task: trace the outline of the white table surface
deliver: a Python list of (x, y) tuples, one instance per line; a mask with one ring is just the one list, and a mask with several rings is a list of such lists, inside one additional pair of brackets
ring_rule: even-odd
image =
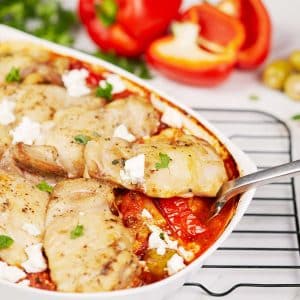
[[(154, 86), (173, 96), (189, 106), (195, 107), (220, 108), (235, 108), (260, 110), (272, 113), (287, 123), (292, 130), (294, 159), (300, 158), (300, 122), (291, 121), (291, 116), (300, 112), (300, 102), (292, 101), (282, 93), (265, 88), (259, 81), (261, 70), (249, 72), (244, 72), (236, 70), (229, 79), (222, 86), (211, 88), (198, 88), (182, 85), (169, 80), (155, 73), (155, 78), (151, 81)], [(273, 42), (272, 51), (269, 59), (287, 56), (291, 50), (300, 49), (300, 0), (264, 0), (265, 3), (271, 15), (273, 26)], [(243, 289), (226, 297), (221, 299), (233, 300), (240, 299), (246, 300), (250, 299), (261, 300), (293, 300), (300, 299), (300, 289), (291, 289), (255, 290)], [(191, 288), (185, 288), (172, 297), (172, 300), (195, 299), (216, 299), (204, 295), (200, 296), (199, 290)], [(84, 32), (80, 31), (77, 37), (75, 46), (82, 49), (90, 50), (95, 47)], [(64, 0), (64, 5), (71, 7), (76, 7), (76, 0)], [(300, 282), (300, 273), (295, 270), (293, 281)], [(259, 101), (252, 101), (248, 99), (251, 94), (259, 95)], [(262, 279), (266, 282), (274, 280), (274, 278), (265, 278), (263, 272), (261, 272)], [(297, 195), (300, 200), (300, 196), (299, 179), (298, 181)], [(186, 0), (185, 5), (198, 1)], [(218, 290), (217, 286), (212, 285), (211, 288)], [(215, 271), (211, 270), (208, 272), (212, 273)]]

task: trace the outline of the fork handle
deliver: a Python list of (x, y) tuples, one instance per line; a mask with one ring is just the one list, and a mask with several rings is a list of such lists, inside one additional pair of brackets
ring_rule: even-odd
[(234, 180), (229, 181), (223, 185), (219, 193), (224, 200), (221, 202), (225, 202), (229, 199), (235, 196), (252, 188), (260, 186), (265, 185), (274, 181), (274, 179), (285, 177), (291, 177), (296, 174), (300, 173), (300, 160), (296, 160), (296, 161), (270, 168), (247, 175)]

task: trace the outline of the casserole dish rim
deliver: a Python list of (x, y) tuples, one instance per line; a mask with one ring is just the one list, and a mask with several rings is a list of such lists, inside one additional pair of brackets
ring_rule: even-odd
[[(197, 113), (190, 108), (162, 92), (136, 76), (114, 65), (85, 53), (72, 49), (47, 41), (40, 39), (31, 35), (4, 25), (0, 24), (0, 43), (19, 40), (24, 42), (33, 43), (55, 53), (75, 58), (81, 61), (97, 65), (117, 74), (129, 80), (147, 90), (161, 97), (174, 107), (187, 114), (197, 121), (221, 143), (231, 155), (235, 162), (240, 175), (245, 175), (256, 171), (256, 166), (245, 153), (236, 146), (222, 133), (211, 124), (197, 112)], [(240, 199), (233, 216), (218, 239), (202, 254), (191, 263), (179, 272), (173, 275), (154, 283), (139, 287), (113, 291), (92, 293), (64, 293), (57, 291), (48, 291), (35, 288), (30, 288), (3, 281), (0, 281), (0, 291), (2, 286), (8, 286), (15, 289), (25, 289), (33, 294), (40, 296), (56, 296), (62, 299), (107, 299), (113, 297), (131, 296), (149, 291), (153, 289), (158, 289), (181, 280), (185, 280), (187, 276), (194, 272), (202, 266), (204, 260), (212, 254), (223, 242), (237, 225), (248, 207), (256, 190), (253, 189), (240, 196)]]

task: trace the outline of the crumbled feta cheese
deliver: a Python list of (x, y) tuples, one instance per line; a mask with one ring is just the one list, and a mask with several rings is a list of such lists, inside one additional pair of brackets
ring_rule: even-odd
[(42, 251), (42, 245), (43, 244), (39, 243), (27, 247), (26, 246), (25, 251), (29, 259), (22, 263), (22, 267), (29, 273), (36, 273), (41, 272), (47, 269), (47, 265), (44, 257)]
[(8, 125), (12, 123), (16, 120), (16, 118), (14, 114), (14, 110), (16, 105), (15, 102), (9, 100), (5, 98), (4, 98), (0, 104), (0, 124), (3, 125)]
[(29, 118), (27, 117), (23, 117), (20, 124), (12, 130), (11, 129), (10, 134), (13, 138), (13, 144), (15, 144), (19, 142), (22, 142), (28, 145), (32, 145), (35, 141), (36, 140), (40, 138), (41, 130), (41, 124), (37, 122), (33, 121)]
[(67, 90), (67, 93), (72, 97), (80, 97), (88, 94), (92, 91), (90, 89), (86, 84), (86, 80), (89, 75), (89, 74), (88, 70), (81, 68), (83, 69), (74, 69), (62, 75), (62, 80)]
[(178, 242), (176, 241), (171, 240), (169, 236), (166, 232), (162, 231), (158, 226), (154, 225), (148, 225), (149, 229), (150, 229), (151, 233), (149, 237), (148, 244), (149, 249), (156, 249), (158, 255), (164, 255), (166, 251), (166, 249), (172, 249), (177, 250), (177, 248)]
[(183, 120), (181, 114), (176, 110), (172, 108), (168, 107), (167, 107), (164, 112), (161, 119), (162, 122), (172, 127), (179, 128), (181, 128), (183, 125)]
[(8, 281), (12, 283), (15, 283), (22, 279), (26, 277), (26, 273), (19, 268), (14, 266), (10, 266), (6, 264), (8, 263), (2, 262), (0, 260), (0, 280)]
[(172, 275), (178, 272), (184, 268), (185, 266), (183, 258), (177, 254), (175, 254), (168, 260), (167, 265), (167, 267), (168, 275)]
[(144, 208), (142, 211), (141, 215), (143, 215), (141, 216), (148, 219), (152, 219), (153, 217), (151, 213), (146, 209)]
[(26, 280), (23, 280), (19, 282), (18, 281), (18, 285), (22, 286), (27, 287), (30, 285), (30, 280), (24, 279)]
[(120, 170), (120, 176), (122, 181), (132, 183), (130, 184), (135, 184), (142, 183), (144, 180), (144, 172), (145, 156), (144, 154), (140, 154), (136, 156), (129, 159), (125, 161), (125, 165), (123, 170)]
[(104, 75), (106, 79), (99, 82), (99, 86), (103, 88), (105, 88), (107, 83), (110, 83), (112, 86), (113, 87), (112, 94), (115, 94), (120, 93), (126, 90), (126, 86), (122, 79), (121, 79), (119, 75), (115, 74), (104, 74)]
[(34, 224), (29, 223), (25, 223), (22, 227), (22, 229), (28, 233), (29, 234), (33, 236), (38, 236), (42, 233), (41, 232)]
[(129, 142), (132, 142), (136, 140), (135, 136), (130, 133), (127, 128), (124, 124), (122, 124), (115, 128), (113, 135), (113, 137), (115, 137), (123, 139)]
[(178, 251), (179, 254), (187, 261), (191, 261), (194, 257), (194, 253), (191, 251), (186, 250), (184, 247), (180, 246), (179, 246), (177, 251)]

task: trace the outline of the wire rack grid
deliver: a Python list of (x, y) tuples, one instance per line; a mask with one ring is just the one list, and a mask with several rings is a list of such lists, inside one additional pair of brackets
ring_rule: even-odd
[[(176, 295), (175, 299), (199, 299), (210, 299), (214, 297), (223, 297), (227, 299), (265, 299), (279, 300), (292, 299), (300, 299), (300, 235), (295, 183), (294, 179), (282, 179), (259, 189), (241, 222), (222, 246), (206, 261), (202, 269), (186, 283), (184, 287)], [(292, 143), (290, 131), (286, 124), (274, 116), (263, 112), (252, 110), (203, 109), (196, 108), (196, 111), (216, 125), (251, 157), (259, 169), (263, 169), (292, 161)], [(199, 290), (190, 286), (201, 288), (200, 297)]]

